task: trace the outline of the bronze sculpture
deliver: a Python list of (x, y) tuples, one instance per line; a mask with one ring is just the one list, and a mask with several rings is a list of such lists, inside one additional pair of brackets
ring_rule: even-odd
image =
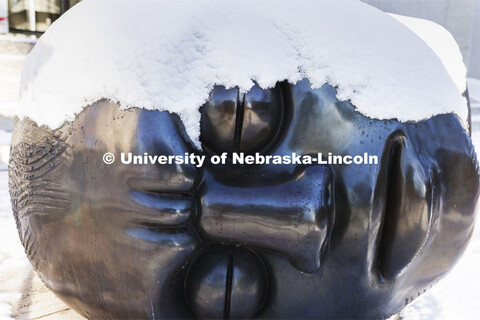
[[(469, 135), (455, 114), (443, 114), (415, 123), (371, 119), (357, 112), (349, 102), (337, 100), (335, 88), (327, 84), (318, 89), (312, 89), (307, 79), (295, 85), (283, 82), (268, 91), (255, 87), (243, 97), (234, 89), (217, 88), (202, 109), (202, 151), (195, 148), (176, 114), (138, 109), (120, 110), (115, 103), (103, 100), (88, 107), (73, 121), (54, 131), (28, 119), (17, 120), (11, 147), (10, 193), (21, 240), (32, 263), (47, 286), (82, 315), (89, 319), (192, 318), (383, 318), (396, 313), (431, 286), (454, 265), (470, 238), (479, 190), (478, 165)], [(379, 165), (214, 165), (208, 163), (201, 168), (190, 165), (106, 165), (101, 156), (108, 151), (117, 154), (123, 151), (172, 155), (188, 152), (208, 155), (235, 151), (279, 155), (295, 152), (302, 154), (322, 152), (379, 154)]]

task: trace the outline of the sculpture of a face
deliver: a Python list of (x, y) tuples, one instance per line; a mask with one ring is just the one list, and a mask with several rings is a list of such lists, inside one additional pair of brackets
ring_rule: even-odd
[[(295, 85), (280, 82), (275, 89), (265, 90), (255, 87), (244, 96), (235, 89), (216, 88), (202, 110), (202, 151), (195, 148), (186, 134), (180, 119), (173, 113), (135, 109), (121, 110), (112, 102), (100, 101), (87, 108), (73, 121), (54, 131), (25, 119), (16, 123), (11, 152), (10, 191), (21, 238), (31, 261), (48, 287), (81, 314), (90, 319), (191, 318), (381, 318), (395, 313), (428, 289), (451, 268), (462, 253), (471, 235), (479, 187), (476, 156), (469, 136), (456, 115), (446, 114), (415, 123), (371, 119), (357, 112), (350, 103), (336, 100), (335, 89), (328, 85), (313, 90), (306, 79)], [(275, 155), (300, 154), (378, 154), (379, 164), (345, 165), (215, 165), (208, 163), (199, 169), (193, 165), (126, 165), (119, 162), (119, 153), (177, 155), (192, 153), (210, 155), (234, 151)], [(117, 156), (115, 164), (106, 165), (101, 158), (108, 151)]]

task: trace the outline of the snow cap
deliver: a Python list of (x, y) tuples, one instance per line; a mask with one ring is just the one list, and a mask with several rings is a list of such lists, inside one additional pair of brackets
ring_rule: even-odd
[(423, 40), (397, 20), (377, 9), (356, 0), (234, 0), (83, 0), (55, 22), (40, 39), (25, 62), (22, 74), (20, 117), (28, 116), (39, 124), (57, 128), (66, 121), (70, 121), (87, 106), (103, 98), (118, 102), (122, 108), (136, 107), (174, 112), (180, 116), (190, 137), (199, 147), (200, 121), (199, 107), (204, 104), (214, 86), (238, 87), (243, 91), (249, 90), (255, 82), (263, 88), (274, 87), (277, 81), (287, 80), (293, 84), (307, 77), (315, 89), (327, 83), (338, 88), (337, 99), (350, 100), (357, 110), (367, 116), (379, 119), (397, 119), (401, 121), (419, 121), (442, 113), (456, 113), (466, 124), (467, 104), (439, 58)]

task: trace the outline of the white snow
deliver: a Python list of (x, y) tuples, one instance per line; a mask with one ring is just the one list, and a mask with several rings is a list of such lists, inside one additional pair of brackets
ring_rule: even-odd
[(13, 306), (18, 304), (19, 300), (21, 299), (24, 283), (32, 267), (25, 254), (23, 246), (21, 245), (12, 212), (8, 190), (8, 178), (7, 171), (0, 171), (0, 264), (0, 319), (10, 319)]
[(478, 79), (472, 78), (468, 78), (467, 81), (468, 84), (470, 101), (471, 103), (480, 104), (480, 80)]
[(0, 128), (1, 126), (1, 117), (13, 117), (18, 110), (20, 84), (21, 76), (20, 71), (29, 48), (35, 44), (36, 40), (25, 36), (0, 35)]
[(180, 115), (192, 140), (198, 145), (200, 115), (198, 109), (206, 100), (214, 85), (236, 86), (246, 92), (255, 82), (266, 89), (285, 79), (293, 83), (307, 77), (315, 88), (327, 83), (337, 87), (339, 100), (351, 100), (359, 112), (374, 118), (418, 121), (441, 113), (456, 113), (466, 123), (467, 108), (459, 90), (438, 57), (419, 37), (397, 20), (377, 9), (356, 0), (317, 1), (313, 0), (233, 0), (136, 0), (86, 0), (81, 2), (55, 22), (42, 37), (24, 64), (21, 89), (22, 104), (18, 114), (54, 128), (71, 119), (86, 106), (102, 98), (107, 98), (120, 103), (123, 108), (138, 107), (176, 112)]
[(402, 23), (420, 37), (438, 56), (460, 92), (463, 93), (466, 89), (466, 81), (467, 69), (463, 61), (463, 57), (459, 47), (452, 34), (442, 26), (434, 22), (428, 20), (405, 16), (394, 14), (389, 14)]

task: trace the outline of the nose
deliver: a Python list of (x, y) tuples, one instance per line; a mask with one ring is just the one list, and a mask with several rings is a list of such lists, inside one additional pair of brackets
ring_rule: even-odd
[[(262, 251), (282, 256), (301, 272), (312, 273), (319, 269), (327, 251), (334, 220), (334, 177), (331, 168), (327, 166), (298, 167), (294, 172), (261, 181), (246, 181), (247, 177), (231, 167), (218, 169), (205, 167), (200, 186), (196, 188), (198, 231), (207, 244), (196, 256), (189, 268), (185, 281), (185, 297), (193, 314), (199, 318), (249, 318), (260, 312), (269, 291), (268, 271), (261, 258)], [(284, 122), (283, 116), (287, 113), (280, 84), (274, 88), (265, 90), (255, 86), (242, 96), (237, 89), (215, 87), (208, 102), (202, 107), (201, 138), (204, 149), (207, 153), (240, 152), (251, 153), (258, 152), (265, 153), (275, 144)], [(229, 179), (223, 174), (225, 169), (235, 173), (243, 179)], [(251, 175), (250, 180), (261, 179), (259, 175)]]
[(273, 251), (284, 256), (299, 270), (305, 272), (313, 272), (319, 269), (322, 261), (322, 256), (328, 246), (328, 240), (332, 225), (334, 216), (333, 174), (327, 166), (315, 166), (300, 170), (286, 181), (276, 185), (272, 185), (249, 187), (241, 187), (226, 185), (218, 181), (212, 174), (205, 172), (204, 181), (200, 198), (200, 230), (205, 236), (217, 242), (239, 244), (262, 250)]

